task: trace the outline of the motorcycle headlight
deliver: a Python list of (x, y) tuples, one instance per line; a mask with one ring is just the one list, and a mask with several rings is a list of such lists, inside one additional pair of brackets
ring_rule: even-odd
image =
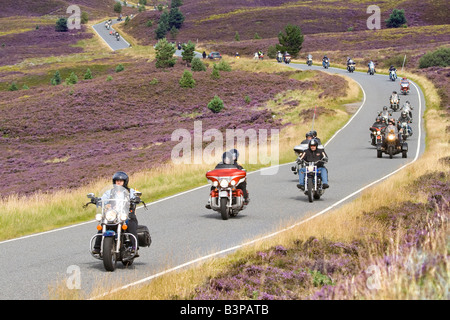
[(95, 220), (97, 221), (101, 221), (102, 219), (102, 214), (99, 213), (95, 215)]
[(395, 136), (393, 135), (389, 135), (388, 138), (388, 140), (394, 140), (395, 138)]
[(128, 218), (128, 214), (124, 212), (119, 215), (119, 219), (122, 221), (126, 221)]
[(233, 186), (237, 185), (236, 184), (236, 181), (235, 180), (231, 180), (230, 184)]
[(117, 212), (114, 210), (110, 210), (106, 212), (105, 217), (107, 221), (111, 222), (115, 220), (117, 216)]
[(224, 188), (228, 187), (229, 183), (226, 179), (222, 179), (220, 182), (220, 186), (223, 188)]

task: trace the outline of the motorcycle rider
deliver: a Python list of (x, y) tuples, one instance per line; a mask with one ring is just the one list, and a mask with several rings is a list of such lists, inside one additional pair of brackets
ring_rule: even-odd
[(307, 62), (310, 61), (312, 62), (312, 55), (310, 54), (308, 54), (307, 58)]
[[(328, 174), (327, 170), (324, 166), (324, 162), (327, 162), (328, 160), (324, 151), (316, 150), (319, 144), (316, 139), (311, 139), (309, 143), (308, 149), (300, 156), (300, 160), (303, 160), (309, 162), (315, 162), (319, 160), (324, 160), (321, 162), (317, 162), (318, 172), (321, 176), (322, 184), (323, 189), (329, 188), (328, 181)], [(302, 190), (305, 190), (305, 184), (304, 186), (305, 180), (306, 168), (301, 168), (299, 172), (299, 184), (297, 184), (297, 187)]]
[(399, 131), (401, 127), (401, 123), (406, 122), (407, 124), (407, 129), (410, 136), (412, 136), (412, 129), (409, 124), (411, 121), (410, 117), (409, 116), (407, 111), (403, 110), (401, 113), (400, 117), (398, 118), (398, 122), (397, 124)]
[(347, 69), (348, 71), (350, 66), (355, 64), (355, 62), (349, 57), (347, 57)]
[[(237, 150), (236, 149), (232, 149), (229, 151), (227, 151), (223, 153), (222, 158), (222, 162), (218, 163), (214, 169), (231, 169), (229, 168), (235, 169), (244, 170), (242, 166), (241, 165), (237, 163), (237, 161), (239, 154)], [(242, 190), (244, 194), (244, 204), (248, 204), (249, 200), (249, 196), (246, 187), (246, 180), (245, 182), (240, 184), (237, 188)], [(210, 202), (210, 198), (205, 206), (207, 209), (211, 209)], [(216, 188), (212, 185), (210, 191), (212, 191)], [(233, 155), (233, 152), (229, 152), (232, 150), (235, 150), (235, 155)]]
[(300, 143), (302, 144), (308, 144), (309, 146), (309, 142), (313, 137), (312, 131), (310, 131), (306, 133), (305, 138), (307, 138)]
[(389, 75), (391, 71), (395, 71), (393, 72), (397, 73), (397, 70), (392, 64), (389, 69)]
[(326, 62), (326, 60), (328, 60), (328, 64), (330, 60), (328, 59), (327, 55), (324, 55), (322, 62), (323, 60), (323, 66)]
[(238, 52), (236, 52), (235, 57), (235, 58), (239, 58), (240, 56)]
[(391, 115), (392, 117), (392, 115), (388, 110), (387, 106), (383, 106), (383, 111), (379, 112), (378, 116), (380, 116), (384, 118), (387, 123), (386, 119), (387, 121)]
[(282, 62), (283, 58), (283, 54), (279, 51), (277, 53), (277, 60), (278, 62)]
[(398, 104), (400, 104), (400, 99), (398, 95), (397, 91), (393, 91), (389, 99), (391, 100), (389, 101), (396, 100), (398, 101)]
[[(118, 171), (112, 176), (113, 188), (108, 190), (102, 195), (101, 200), (105, 204), (110, 198), (114, 198), (114, 194), (121, 191), (122, 188), (117, 188), (114, 186), (120, 186), (126, 189), (129, 193), (129, 198), (130, 200), (135, 198), (135, 189), (130, 188), (128, 187), (129, 179), (128, 175), (122, 171)], [(130, 209), (129, 218), (127, 221), (127, 231), (132, 234), (137, 238), (138, 238), (137, 232), (138, 222), (135, 211), (136, 209), (136, 204), (130, 201)], [(101, 241), (102, 237), (98, 236), (96, 238), (93, 250), (93, 254), (99, 254), (100, 252)], [(136, 253), (135, 257), (139, 257), (138, 250), (139, 249), (138, 245), (133, 237), (131, 237), (132, 246), (132, 253)], [(108, 204), (105, 206), (109, 206), (112, 204)], [(102, 233), (101, 229), (98, 233)]]
[(368, 64), (368, 69), (367, 73), (369, 73), (371, 68), (372, 68), (374, 69), (374, 73), (376, 72), (375, 70), (375, 65), (373, 61), (371, 60)]
[(413, 108), (410, 103), (409, 101), (406, 101), (402, 107), (401, 107), (399, 111), (405, 111), (409, 113), (410, 122), (412, 122), (412, 112)]

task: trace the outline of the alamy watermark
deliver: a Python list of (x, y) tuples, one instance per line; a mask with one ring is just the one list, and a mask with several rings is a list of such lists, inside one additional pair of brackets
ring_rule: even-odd
[(367, 20), (366, 23), (368, 29), (371, 30), (375, 29), (376, 30), (381, 29), (381, 12), (380, 8), (376, 5), (369, 5), (366, 11), (367, 14), (371, 14)]
[(76, 5), (71, 5), (67, 8), (66, 12), (67, 14), (71, 14), (67, 20), (67, 26), (69, 30), (77, 29), (81, 29), (81, 9)]
[[(171, 136), (171, 140), (180, 142), (172, 148), (171, 159), (174, 164), (215, 164), (222, 160), (222, 154), (226, 151), (235, 148), (240, 152), (240, 159), (245, 159), (245, 154), (248, 153), (248, 160), (244, 163), (251, 164), (256, 164), (269, 165), (270, 167), (261, 171), (261, 175), (272, 175), (278, 173), (279, 155), (279, 129), (270, 129), (270, 138), (267, 129), (248, 129), (244, 131), (243, 129), (226, 129), (225, 136), (219, 129), (209, 129), (203, 132), (202, 121), (194, 121), (193, 137), (188, 129), (176, 129)], [(202, 147), (206, 142), (206, 147)]]
[(79, 266), (75, 265), (72, 265), (68, 267), (66, 271), (69, 275), (66, 281), (66, 285), (69, 290), (77, 289), (81, 289), (81, 271)]

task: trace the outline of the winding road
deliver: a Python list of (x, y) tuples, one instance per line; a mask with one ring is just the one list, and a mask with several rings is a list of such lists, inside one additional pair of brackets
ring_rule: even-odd
[[(149, 204), (148, 211), (138, 208), (137, 215), (140, 223), (149, 226), (153, 242), (150, 248), (141, 248), (139, 257), (128, 270), (119, 263), (115, 273), (105, 272), (101, 261), (92, 258), (88, 251), (90, 239), (95, 232), (97, 223), (93, 220), (88, 222), (48, 232), (0, 242), (1, 259), (0, 266), (4, 276), (0, 278), (0, 299), (49, 299), (48, 286), (58, 282), (63, 283), (67, 280), (73, 280), (74, 270), (79, 277), (79, 288), (84, 292), (90, 293), (93, 288), (102, 286), (104, 282), (118, 289), (146, 282), (161, 274), (191, 265), (206, 258), (226, 254), (255, 239), (270, 235), (286, 222), (299, 221), (309, 213), (322, 214), (358, 196), (362, 190), (399, 170), (422, 154), (425, 146), (425, 136), (421, 119), (425, 108), (424, 97), (418, 86), (412, 84), (410, 93), (407, 97), (401, 96), (401, 103), (408, 99), (413, 106), (413, 136), (408, 139), (409, 151), (406, 160), (399, 154), (392, 159), (385, 155), (379, 160), (376, 155), (376, 149), (370, 145), (369, 129), (380, 109), (388, 103), (388, 98), (392, 91), (399, 89), (399, 81), (390, 82), (387, 75), (376, 74), (372, 76), (359, 72), (349, 74), (346, 70), (330, 68), (326, 72), (346, 75), (359, 83), (364, 92), (364, 98), (360, 107), (348, 123), (327, 142), (326, 149), (329, 159), (328, 165), (330, 186), (320, 200), (309, 203), (307, 197), (297, 189), (298, 177), (291, 172), (291, 163), (280, 165), (275, 175), (264, 175), (259, 171), (248, 173), (248, 184), (251, 200), (249, 206), (236, 217), (223, 222), (218, 213), (204, 208), (208, 197), (209, 185), (202, 186)], [(291, 68), (325, 70), (321, 67), (291, 64)], [(299, 142), (305, 134), (299, 131)], [(393, 115), (398, 119), (399, 111)], [(296, 160), (293, 152), (292, 161)]]

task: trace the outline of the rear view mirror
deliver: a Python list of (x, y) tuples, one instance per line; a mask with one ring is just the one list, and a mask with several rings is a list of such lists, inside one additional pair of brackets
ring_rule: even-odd
[(90, 199), (96, 198), (95, 197), (94, 193), (89, 193), (88, 195), (87, 193), (87, 197)]
[(142, 196), (142, 192), (137, 191), (134, 193), (136, 197), (141, 197)]

